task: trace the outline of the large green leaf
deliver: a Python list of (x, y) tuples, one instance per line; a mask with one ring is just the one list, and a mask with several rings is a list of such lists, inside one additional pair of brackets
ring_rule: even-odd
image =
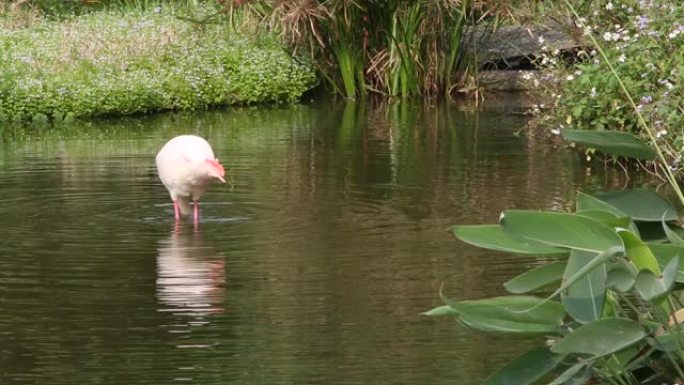
[(629, 319), (615, 318), (608, 318), (595, 321), (591, 323), (584, 325), (573, 331), (562, 339), (556, 342), (551, 348), (553, 352), (561, 354), (587, 354), (595, 356), (602, 356), (615, 353), (643, 340), (648, 335), (639, 324)]
[(526, 322), (500, 318), (494, 318), (486, 316), (480, 316), (472, 314), (463, 314), (457, 318), (465, 325), (474, 329), (487, 332), (533, 335), (537, 335), (560, 334), (560, 328), (558, 325), (530, 322)]
[(625, 253), (639, 271), (642, 270), (648, 270), (656, 275), (660, 275), (661, 271), (657, 260), (647, 245), (635, 234), (626, 230), (618, 232), (624, 243), (625, 247)]
[[(610, 204), (597, 198), (585, 193), (579, 192), (577, 197), (577, 201), (576, 205), (578, 214), (589, 211), (590, 212), (597, 210), (610, 212), (620, 219), (619, 221), (625, 221), (625, 218), (629, 218), (627, 225), (621, 225), (621, 227), (625, 227), (634, 232), (639, 234), (638, 228), (634, 222), (629, 216)], [(615, 224), (611, 223), (606, 223), (614, 227), (615, 227)]]
[(614, 214), (618, 217), (623, 217), (627, 215), (615, 207), (608, 203), (604, 201), (585, 193), (579, 192), (577, 198), (577, 204), (576, 202), (577, 211), (590, 210), (599, 210), (606, 211), (610, 212)]
[(587, 362), (580, 362), (570, 367), (558, 376), (555, 380), (547, 385), (585, 385), (591, 376), (592, 372), (591, 368), (588, 366)]
[(500, 225), (471, 225), (469, 226), (456, 226), (452, 228), (453, 232), (457, 238), (467, 243), (480, 247), (493, 250), (509, 252), (521, 254), (546, 255), (566, 255), (570, 252), (566, 249), (554, 247), (523, 239), (517, 239), (506, 233)]
[(552, 263), (547, 263), (539, 267), (521, 274), (504, 283), (506, 290), (515, 294), (521, 294), (526, 293), (543, 288), (549, 285), (557, 282), (561, 280), (566, 264), (565, 260)]
[(560, 364), (566, 355), (552, 353), (548, 348), (542, 347), (538, 347), (516, 358), (488, 377), (482, 383), (482, 385), (527, 385), (534, 384), (553, 370)]
[(679, 351), (684, 345), (684, 332), (679, 328), (673, 328), (676, 330), (666, 332), (666, 333), (656, 336), (654, 340), (649, 340), (649, 344), (658, 350), (671, 352), (675, 351)]
[(458, 313), (448, 305), (441, 305), (443, 306), (438, 306), (426, 312), (421, 313), (428, 316), (434, 316), (453, 315), (457, 315)]
[(596, 149), (607, 154), (631, 158), (646, 160), (650, 160), (655, 158), (655, 152), (645, 143), (639, 138), (632, 134), (619, 131), (610, 131), (576, 130), (565, 129), (561, 133), (566, 140), (573, 142), (592, 148)]
[(455, 301), (442, 297), (444, 301), (457, 313), (460, 320), (467, 325), (476, 329), (487, 331), (532, 334), (558, 333), (565, 313), (561, 304), (554, 301), (544, 301), (543, 299), (531, 296), (505, 296), (479, 300)]
[(679, 258), (673, 258), (668, 264), (663, 271), (662, 277), (655, 276), (651, 271), (645, 270), (641, 271), (636, 278), (635, 287), (642, 298), (647, 301), (657, 300), (663, 296), (669, 294), (673, 287), (679, 264)]
[[(600, 319), (602, 315), (606, 291), (606, 286), (607, 268), (606, 263), (602, 263), (583, 276), (561, 293), (561, 301), (567, 312), (570, 315), (577, 321), (581, 323), (588, 323)], [(572, 250), (569, 260), (563, 276), (564, 281), (567, 281), (583, 268), (588, 265), (597, 257), (596, 253), (589, 252), (578, 250)]]
[(516, 237), (520, 237), (553, 246), (570, 248), (600, 253), (615, 247), (623, 248), (623, 244), (621, 239), (613, 228), (595, 220), (574, 214), (551, 212), (542, 212), (523, 210), (509, 210), (504, 212), (501, 221), (502, 227)]
[(631, 270), (636, 270), (632, 267), (631, 269), (624, 265), (617, 263), (610, 267), (606, 279), (606, 286), (615, 291), (620, 292), (628, 292), (634, 286), (636, 278), (636, 273)]
[[(684, 239), (676, 232), (664, 221), (662, 221), (662, 226), (665, 233), (669, 241), (674, 245), (680, 246), (684, 246)], [(681, 231), (681, 227), (677, 226)]]
[(635, 220), (640, 221), (648, 221), (659, 222), (663, 220), (670, 221), (677, 219), (677, 212), (673, 205), (658, 194), (652, 191), (644, 189), (635, 189), (631, 190), (619, 190), (594, 194), (597, 198), (609, 204)]
[(684, 283), (684, 260), (684, 247), (670, 244), (658, 243), (647, 243), (647, 245), (655, 256), (660, 266), (663, 267), (667, 265), (673, 258), (679, 259), (679, 266), (676, 278), (676, 282), (680, 283)]
[[(627, 228), (633, 225), (633, 221), (630, 217), (624, 216), (620, 217), (611, 212), (603, 210), (590, 210), (585, 210), (579, 211), (575, 214), (592, 219), (605, 224), (611, 227), (618, 227)], [(632, 227), (636, 229), (636, 226)]]

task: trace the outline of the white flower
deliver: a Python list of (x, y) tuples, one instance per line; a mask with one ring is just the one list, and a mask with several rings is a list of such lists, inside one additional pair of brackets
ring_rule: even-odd
[(543, 44), (544, 42), (545, 41), (543, 36), (539, 36), (538, 38), (538, 42), (539, 44)]
[(568, 75), (566, 78), (567, 81), (571, 81), (574, 80), (575, 76), (574, 78), (574, 75), (570, 74), (572, 75)]
[(593, 98), (595, 98), (597, 94), (596, 91), (596, 87), (592, 87), (591, 89), (590, 96)]
[(626, 57), (625, 54), (621, 54), (618, 59), (619, 62), (624, 63), (626, 61)]
[(613, 2), (610, 2), (606, 4), (606, 9), (608, 10), (612, 10), (614, 7), (612, 3)]

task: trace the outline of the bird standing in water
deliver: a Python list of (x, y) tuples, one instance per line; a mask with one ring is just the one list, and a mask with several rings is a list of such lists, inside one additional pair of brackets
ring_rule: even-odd
[(199, 200), (211, 182), (217, 179), (225, 183), (224, 177), (225, 173), (223, 167), (215, 157), (210, 144), (203, 138), (192, 135), (182, 135), (173, 138), (166, 143), (158, 153), (156, 157), (156, 164), (159, 177), (169, 193), (173, 202), (175, 218), (178, 222), (181, 214), (190, 215), (190, 207), (189, 200), (192, 199), (194, 203), (193, 211), (194, 223), (198, 224), (199, 214)]

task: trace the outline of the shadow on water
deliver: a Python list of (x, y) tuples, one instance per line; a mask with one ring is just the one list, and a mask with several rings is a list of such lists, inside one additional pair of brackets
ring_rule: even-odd
[[(502, 282), (535, 263), (529, 259), (477, 249), (456, 241), (449, 230), (455, 224), (493, 223), (506, 208), (566, 209), (572, 206), (577, 189), (589, 192), (623, 186), (623, 174), (589, 164), (543, 140), (515, 136), (526, 121), (506, 108), (466, 112), (453, 105), (426, 106), (409, 103), (383, 105), (315, 102), (306, 105), (240, 109), (83, 123), (6, 135), (0, 146), (0, 216), (4, 224), (0, 241), (0, 384), (166, 384), (183, 381), (210, 385), (234, 383), (315, 384), (475, 384), (498, 365), (526, 349), (527, 341), (479, 333), (455, 325), (452, 320), (423, 318), (419, 313), (438, 304), (438, 289), (442, 283), (452, 297), (471, 299), (503, 294)], [(155, 174), (154, 155), (167, 139), (182, 132), (207, 136), (227, 171), (227, 184), (212, 185), (202, 200), (199, 229), (185, 220), (176, 233), (168, 195)]]

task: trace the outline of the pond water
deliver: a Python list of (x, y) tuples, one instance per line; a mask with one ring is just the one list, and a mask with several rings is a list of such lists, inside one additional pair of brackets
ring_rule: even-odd
[[(576, 190), (594, 191), (621, 186), (621, 174), (588, 168), (583, 160), (544, 141), (515, 134), (526, 127), (524, 118), (505, 107), (476, 112), (449, 105), (390, 104), (384, 105), (314, 102), (298, 106), (241, 109), (84, 123), (18, 133), (7, 132), (0, 148), (0, 383), (5, 384), (414, 384), (475, 384), (502, 363), (526, 350), (534, 341), (471, 331), (446, 318), (429, 318), (418, 314), (440, 304), (438, 293), (441, 284), (449, 296), (469, 300), (503, 293), (502, 282), (532, 265), (531, 259), (475, 249), (456, 240), (449, 230), (455, 224), (494, 223), (505, 208), (567, 209), (572, 206)], [(203, 198), (198, 228), (189, 220), (174, 226), (172, 203), (156, 175), (153, 157), (167, 139), (182, 132), (207, 136), (228, 173), (226, 184), (212, 186)]]

